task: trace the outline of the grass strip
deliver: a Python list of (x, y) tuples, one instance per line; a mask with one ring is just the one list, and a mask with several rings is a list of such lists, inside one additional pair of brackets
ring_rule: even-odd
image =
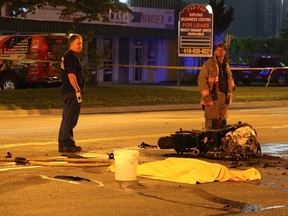
[[(183, 104), (197, 104), (200, 100), (200, 93), (197, 86), (182, 87), (172, 86), (117, 86), (108, 85), (104, 86), (88, 86), (85, 90), (82, 107), (102, 107), (125, 106), (139, 106), (160, 105)], [(0, 110), (13, 110), (22, 109), (26, 110), (33, 109), (59, 109), (63, 107), (63, 103), (61, 97), (59, 88), (38, 88), (34, 89), (19, 89), (12, 91), (0, 91)], [(263, 101), (288, 100), (288, 91), (287, 87), (238, 87), (233, 94), (233, 102), (250, 102)]]

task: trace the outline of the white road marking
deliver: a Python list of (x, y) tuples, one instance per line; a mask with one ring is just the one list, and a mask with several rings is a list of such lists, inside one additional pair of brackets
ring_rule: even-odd
[(8, 171), (13, 170), (27, 169), (36, 168), (43, 167), (41, 166), (32, 166), (28, 165), (30, 166), (24, 166), (14, 167), (0, 168), (0, 172)]
[[(123, 140), (136, 139), (151, 138), (165, 136), (170, 135), (168, 134), (150, 134), (148, 135), (142, 135), (134, 136), (136, 135), (126, 136), (108, 137), (88, 139), (81, 139), (77, 140), (77, 143), (93, 143), (107, 141), (114, 141)], [(54, 144), (57, 142), (54, 139), (53, 141), (39, 142), (18, 143), (6, 144), (2, 144), (0, 147), (0, 149), (17, 147), (24, 146), (28, 146), (35, 145), (42, 146)]]
[[(50, 180), (57, 181), (65, 182), (73, 184), (80, 185), (80, 183), (78, 182), (61, 179), (53, 178), (43, 175), (40, 175), (41, 178)], [(104, 187), (104, 185), (101, 181), (95, 180), (89, 180), (92, 182), (96, 183), (98, 187)]]
[(270, 128), (275, 129), (279, 129), (288, 128), (288, 125), (280, 125), (278, 126), (273, 126)]
[(81, 183), (78, 182), (65, 180), (61, 179), (53, 178), (43, 175), (40, 175), (41, 178), (51, 180), (64, 182), (78, 185)]

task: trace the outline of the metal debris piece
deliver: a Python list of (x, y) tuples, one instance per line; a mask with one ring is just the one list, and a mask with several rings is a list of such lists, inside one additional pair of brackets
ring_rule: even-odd
[(114, 160), (114, 153), (106, 153), (108, 154), (108, 158), (112, 160)]
[(4, 157), (7, 158), (12, 158), (12, 154), (9, 152), (6, 153), (8, 154)]
[(16, 157), (15, 160), (14, 160), (17, 165), (29, 165), (30, 164), (29, 161), (30, 160), (28, 160), (24, 157)]
[(148, 144), (143, 142), (137, 147), (144, 149), (155, 148), (157, 148), (157, 146)]

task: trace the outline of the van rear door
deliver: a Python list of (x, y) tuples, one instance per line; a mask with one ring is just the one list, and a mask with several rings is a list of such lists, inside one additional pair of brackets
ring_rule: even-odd
[(60, 60), (62, 55), (63, 55), (67, 48), (68, 39), (64, 36), (33, 36), (31, 45), (30, 50), (30, 58), (34, 61), (30, 63), (28, 69), (28, 78), (30, 82), (47, 83), (52, 83), (61, 82), (60, 69)]

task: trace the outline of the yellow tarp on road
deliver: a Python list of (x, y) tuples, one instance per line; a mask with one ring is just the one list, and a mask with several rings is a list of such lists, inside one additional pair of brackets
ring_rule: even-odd
[(196, 159), (170, 158), (161, 161), (149, 162), (144, 164), (138, 165), (137, 172), (138, 177), (146, 177), (150, 178), (189, 184), (204, 183), (212, 182), (217, 181), (221, 182), (228, 181), (245, 181), (258, 180), (262, 178), (258, 170), (254, 168), (249, 168), (251, 169), (237, 171), (231, 170), (224, 166), (216, 163), (211, 163), (204, 161)]

